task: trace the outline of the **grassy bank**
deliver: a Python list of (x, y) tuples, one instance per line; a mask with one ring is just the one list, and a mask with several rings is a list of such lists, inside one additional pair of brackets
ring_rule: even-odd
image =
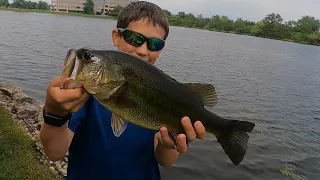
[(39, 153), (35, 148), (34, 142), (31, 139), (31, 137), (24, 133), (16, 121), (15, 123), (6, 109), (0, 108), (0, 179), (6, 180), (7, 179), (35, 180), (55, 180), (62, 179), (60, 176), (56, 175), (46, 166), (41, 164), (37, 157)]

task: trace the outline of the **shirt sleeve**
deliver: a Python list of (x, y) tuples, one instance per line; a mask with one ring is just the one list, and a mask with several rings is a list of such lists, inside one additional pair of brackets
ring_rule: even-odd
[(82, 122), (86, 117), (86, 111), (89, 101), (91, 98), (90, 96), (89, 99), (87, 101), (77, 112), (73, 113), (72, 114), (71, 120), (69, 120), (68, 127), (69, 129), (75, 133), (76, 133), (77, 129), (81, 124)]

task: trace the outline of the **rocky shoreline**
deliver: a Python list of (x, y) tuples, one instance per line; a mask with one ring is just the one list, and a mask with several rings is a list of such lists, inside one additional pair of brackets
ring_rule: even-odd
[(8, 109), (11, 114), (13, 119), (19, 123), (24, 129), (27, 134), (30, 135), (35, 144), (36, 149), (42, 154), (38, 158), (40, 162), (48, 166), (53, 172), (62, 176), (66, 177), (67, 172), (68, 160), (67, 154), (62, 160), (54, 162), (50, 161), (44, 153), (42, 145), (40, 140), (39, 135), (43, 120), (42, 113), (43, 103), (27, 96), (20, 87), (4, 82), (0, 82), (0, 107), (4, 107), (4, 108)]

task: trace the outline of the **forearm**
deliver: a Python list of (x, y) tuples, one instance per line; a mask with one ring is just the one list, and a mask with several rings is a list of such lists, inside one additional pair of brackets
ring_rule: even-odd
[(164, 168), (169, 167), (176, 162), (176, 161), (179, 156), (179, 152), (175, 149), (168, 149), (164, 147), (160, 142), (159, 144), (156, 135), (155, 138), (155, 157), (158, 163)]
[(68, 129), (68, 123), (65, 124), (61, 127), (57, 127), (49, 125), (45, 123), (44, 122), (40, 131), (40, 137), (44, 150), (45, 154), (47, 155), (50, 160), (55, 161), (63, 158), (68, 150), (70, 144), (73, 137), (73, 133), (72, 131)]

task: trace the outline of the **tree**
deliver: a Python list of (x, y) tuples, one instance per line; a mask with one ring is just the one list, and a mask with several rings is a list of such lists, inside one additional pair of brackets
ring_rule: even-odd
[(295, 31), (298, 32), (310, 34), (314, 32), (318, 32), (320, 27), (320, 21), (315, 19), (314, 17), (307, 16), (303, 16), (302, 18), (298, 20), (296, 24), (296, 28)]
[(168, 16), (166, 17), (170, 17), (172, 14), (170, 11), (163, 9), (164, 13)]
[(8, 0), (0, 0), (0, 7), (3, 6), (7, 7), (11, 5), (10, 4)]
[(171, 15), (169, 18), (170, 25), (177, 26), (181, 26), (183, 23), (183, 19), (179, 16), (175, 15)]
[(86, 0), (86, 3), (84, 3), (84, 8), (83, 6), (84, 14), (93, 14), (94, 12), (93, 13), (94, 9), (94, 4), (92, 0)]
[(264, 24), (264, 27), (261, 35), (264, 37), (275, 38), (279, 39), (280, 38), (282, 37), (282, 31), (284, 26), (282, 26), (282, 24), (283, 18), (278, 14), (272, 13), (270, 14), (269, 14), (262, 20)]
[(114, 9), (108, 13), (110, 14), (108, 15), (113, 16), (117, 17), (122, 9), (123, 7), (119, 5), (118, 5), (112, 8)]
[(264, 27), (265, 25), (263, 21), (260, 21), (256, 23), (251, 29), (250, 33), (253, 35), (258, 36), (262, 36), (263, 34)]
[(23, 8), (24, 8), (24, 5), (25, 1), (23, 0), (13, 0), (13, 3), (11, 3), (10, 7), (15, 8), (20, 8), (18, 9)]
[(178, 12), (178, 16), (181, 18), (184, 18), (186, 14), (184, 13), (186, 12)]
[(50, 9), (49, 8), (49, 4), (45, 1), (39, 1), (38, 4), (37, 9), (46, 10)]

